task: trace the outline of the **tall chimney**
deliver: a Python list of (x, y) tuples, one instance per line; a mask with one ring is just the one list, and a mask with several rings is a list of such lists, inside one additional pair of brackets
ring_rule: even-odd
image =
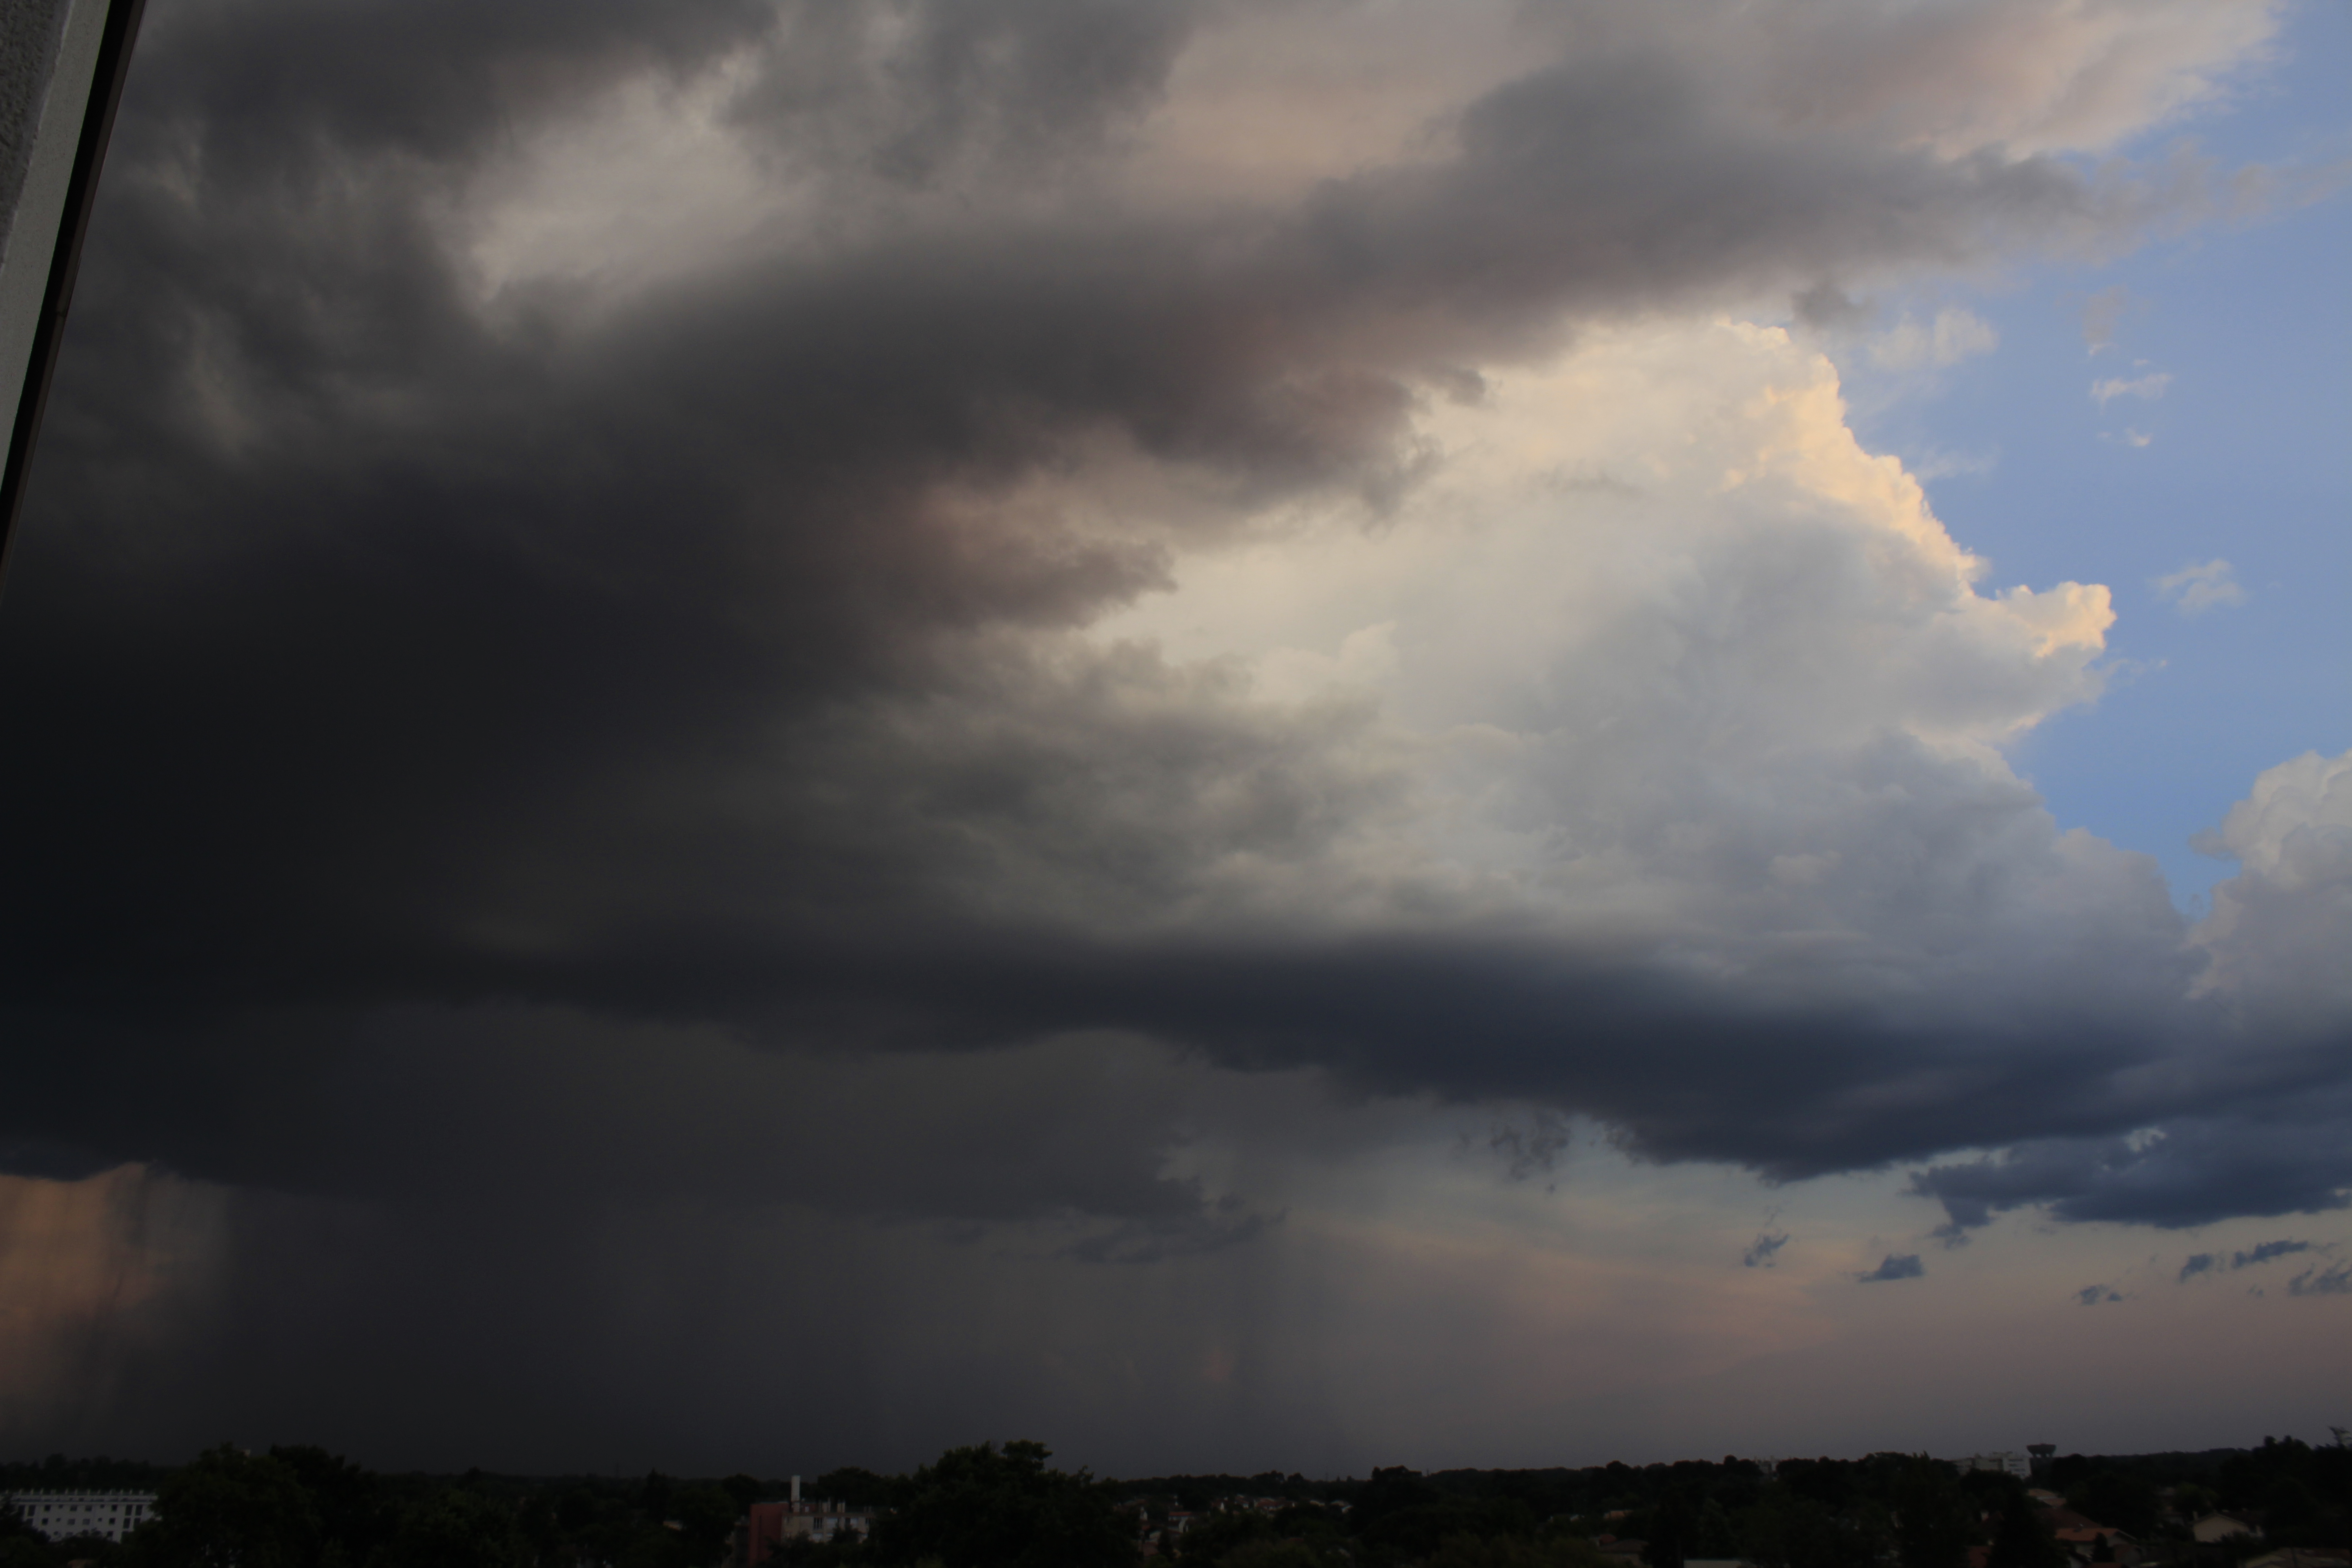
[(794, 1474), (790, 1479), (790, 1501), (796, 1510), (801, 1500), (801, 1478)]

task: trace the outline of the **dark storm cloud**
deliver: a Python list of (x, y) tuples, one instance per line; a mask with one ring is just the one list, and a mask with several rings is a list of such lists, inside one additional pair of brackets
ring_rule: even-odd
[(1024, 166), (1081, 152), (1152, 99), (1202, 6), (1181, 0), (1028, 0), (983, 7), (931, 2), (861, 8), (807, 0), (778, 5), (775, 35), (753, 83), (736, 99), (734, 114), (783, 157), (817, 160), (898, 184), (919, 186), (974, 163)]
[(1028, 0), (981, 8), (913, 0), (861, 7), (765, 0), (690, 0), (650, 7), (639, 0), (478, 6), (443, 0), (408, 5), (292, 6), (258, 0), (203, 4), (154, 6), (141, 47), (141, 107), (152, 121), (201, 124), (206, 153), (277, 165), (356, 149), (446, 161), (469, 159), (536, 111), (569, 105), (625, 77), (650, 70), (678, 78), (727, 53), (760, 46), (758, 83), (739, 98), (738, 113), (892, 178), (919, 178), (952, 149), (982, 139), (1032, 154), (1097, 135), (1119, 109), (1149, 98), (1189, 28), (1196, 5), (1111, 0)]
[(1667, 300), (1688, 291), (1802, 276), (1863, 258), (1960, 258), (2004, 226), (2065, 228), (2099, 220), (2099, 199), (2055, 163), (1985, 157), (1958, 161), (1792, 132), (1767, 132), (1727, 117), (1663, 55), (1579, 60), (1510, 83), (1462, 116), (1459, 158), (1435, 170), (1370, 174), (1320, 193), (1308, 210), (1307, 232), (1319, 276), (1363, 289), (1402, 321), (1431, 309), (1487, 318), (1515, 335), (1532, 313), (1564, 302), (1601, 310)]
[(1247, 1243), (1280, 1218), (1247, 1212), (1244, 1199), (1230, 1194), (1204, 1207), (1204, 1211), (1160, 1218), (1127, 1220), (1114, 1228), (1070, 1243), (1058, 1256), (1091, 1263), (1146, 1264)]
[[(625, 1024), (566, 1010), (489, 1008), (447, 1014), (420, 1008), (354, 1018), (338, 1010), (239, 1015), (213, 1027), (160, 1026), (132, 1039), (22, 1015), (9, 1019), (11, 1038), (47, 1043), (16, 1075), (18, 1098), (53, 1106), (49, 1171), (78, 1175), (62, 1156), (136, 1147), (172, 1167), (247, 1188), (322, 1194), (339, 1200), (462, 1207), (495, 1195), (556, 1207), (703, 1201), (740, 1208), (782, 1205), (894, 1220), (925, 1217), (979, 1224), (1060, 1216), (1107, 1220), (1073, 1242), (1125, 1253), (1222, 1245), (1254, 1233), (1264, 1215), (1244, 1204), (1206, 1201), (1196, 1184), (1161, 1171), (1192, 1095), (1186, 1077), (1153, 1053), (1075, 1041), (999, 1053), (815, 1058), (753, 1048), (724, 1031)], [(120, 1086), (144, 1078), (151, 1087), (133, 1097)]]
[(1152, 1255), (1139, 1225), (1101, 1261), (1074, 1255), (1086, 1237), (1058, 1226), (877, 1225), (803, 1210), (739, 1211), (653, 1198), (593, 1214), (549, 1194), (484, 1192), (473, 1203), (384, 1204), (244, 1192), (185, 1196), (185, 1184), (150, 1174), (151, 1208), (223, 1206), (228, 1254), (182, 1289), (164, 1313), (126, 1299), (73, 1325), (88, 1376), (34, 1393), (17, 1386), (0, 1415), (0, 1444), (184, 1457), (229, 1436), (247, 1444), (315, 1440), (385, 1468), (478, 1463), (512, 1472), (819, 1474), (845, 1462), (898, 1470), (1006, 1429), (1050, 1431), (1066, 1452), (1126, 1474), (1150, 1473), (1151, 1457), (1265, 1441), (1271, 1451), (1325, 1457), (1340, 1474), (1363, 1465), (1304, 1398), (1253, 1407), (1197, 1375), (1201, 1349), (1246, 1320), (1224, 1297), (1249, 1283), (1249, 1250), (1163, 1234), (1155, 1268), (1115, 1266)]
[(1913, 1191), (1940, 1200), (1956, 1227), (1980, 1227), (2000, 1212), (2037, 1205), (2061, 1219), (2147, 1224), (2173, 1229), (2193, 1226), (2236, 1215), (2277, 1215), (2339, 1210), (2352, 1204), (2352, 1159), (2331, 1104), (2305, 1105), (2302, 1117), (2290, 1122), (2273, 1111), (2260, 1120), (2181, 1116), (2145, 1138), (2025, 1142), (2001, 1154), (1914, 1172)]
[[(1629, 1151), (1650, 1158), (1735, 1160), (1780, 1181), (1873, 1165), (2001, 1127), (2050, 1137), (2141, 1118), (2147, 1102), (2116, 1101), (2100, 1058), (2080, 1061), (2057, 1095), (2046, 1058), (1992, 1054), (1971, 1034), (1885, 1029), (1864, 1018), (1806, 1012), (1776, 1018), (1508, 944), (1366, 942), (1291, 953), (1248, 948), (1130, 951), (1015, 935), (893, 940), (802, 928), (755, 987), (712, 931), (651, 941), (627, 930), (550, 968), (542, 985), (625, 1018), (741, 1012), (754, 1037), (822, 1051), (860, 1045), (969, 1051), (1086, 1030), (1123, 1030), (1195, 1046), (1222, 1064), (1250, 1069), (1317, 1068), (1378, 1093), (1552, 1100), (1610, 1121)], [(792, 1073), (763, 1074), (758, 1054), (555, 1015), (508, 1027), (404, 1015), (352, 1020), (328, 1005), (304, 1014), (230, 1010), (198, 1026), (166, 1012), (134, 1030), (72, 1008), (15, 1014), (10, 1037), (45, 1047), (20, 1078), (45, 1136), (106, 1159), (132, 1152), (193, 1172), (271, 1185), (389, 1193), (446, 1182), (561, 1181), (585, 1197), (649, 1185), (777, 1195), (794, 1169), (825, 1173), (799, 1189), (814, 1200), (860, 1210), (921, 1207), (924, 1185), (1005, 1153), (1025, 1182), (1000, 1201), (960, 1174), (941, 1187), (943, 1211), (1024, 1212), (1056, 1202), (1165, 1219), (1197, 1198), (1148, 1173), (1170, 1136), (1157, 1112), (1095, 1127), (1060, 1166), (1046, 1157), (1054, 1117), (1099, 1114), (1051, 1072), (1005, 1084), (1023, 1114), (960, 1124), (969, 1090), (909, 1101), (905, 1142), (836, 1149), (824, 1140), (771, 1157), (730, 1125), (794, 1092)], [(1981, 1221), (1956, 1194), (1951, 1167), (1918, 1178), (1964, 1220)], [(2245, 1198), (2188, 1185), (2194, 1200), (2224, 1208)], [(1994, 1206), (2048, 1200), (2048, 1187), (2029, 1185)], [(1432, 1041), (1460, 1043), (1433, 1063)]]
[[(1201, 1368), (1265, 1313), (1282, 1201), (1188, 1174), (1178, 1154), (1247, 1110), (1297, 1143), (1319, 1092), (1528, 1106), (1489, 1152), (1521, 1178), (1552, 1171), (1567, 1111), (1599, 1118), (1636, 1157), (1737, 1162), (1777, 1181), (2032, 1140), (2014, 1160), (1922, 1172), (1959, 1227), (2027, 1203), (2074, 1217), (2284, 1211), (2348, 1180), (2322, 1130), (2147, 1177), (2195, 1141), (2107, 1142), (2193, 1110), (2244, 1123), (2342, 1073), (2316, 1051), (2208, 1051), (2221, 1008), (2178, 1002), (2189, 965), (2082, 924), (1987, 954), (1928, 930), (1918, 1002), (1856, 1003), (1801, 984), (1762, 1002), (1633, 940), (1583, 945), (1434, 895), (1369, 934), (1318, 917), (1349, 900), (1316, 878), (1412, 792), (1368, 702), (1257, 703), (1234, 670), (1066, 635), (1170, 582), (1181, 551), (1281, 498), (1353, 496), (1373, 523), (1423, 476), (1416, 405), (1476, 392), (1480, 364), (1540, 356), (1586, 321), (1795, 295), (1823, 318), (1893, 268), (2089, 244), (2153, 221), (2168, 197), (2133, 178), (1838, 121), (1840, 79), (1789, 71), (1742, 97), (1743, 45), (1706, 63), (1700, 24), (1631, 20), (1436, 118), (1402, 164), (1352, 161), (1288, 196), (1160, 196), (1119, 163), (1193, 32), (1250, 10), (1142, 0), (465, 5), (151, 0), (0, 629), (0, 1161), (68, 1175), (137, 1158), (235, 1190), (201, 1313), (89, 1411), (90, 1445), (187, 1449), (233, 1430), (437, 1464), (459, 1411), (489, 1465), (677, 1463), (615, 1435), (689, 1431), (698, 1463), (810, 1471), (1085, 1419), (1113, 1432), (1307, 1432), (1313, 1399), (1254, 1409)], [(681, 91), (725, 60), (737, 85), (716, 121), (786, 200), (740, 244), (653, 230), (654, 282), (496, 272), (470, 249), (480, 195), (639, 82)], [(1873, 845), (1903, 865), (2033, 816), (2030, 792), (1969, 793), (1920, 747), (1889, 740), (1839, 784), (1856, 801), (1941, 802), (1955, 827)], [(1091, 479), (1103, 455), (1214, 499), (1144, 522)], [(1991, 851), (1889, 901), (1998, 900), (2005, 868)], [(1230, 866), (1294, 889), (1287, 905), (1218, 901)], [(1766, 1225), (1745, 1261), (1768, 1267), (1787, 1238)], [(1867, 1279), (1925, 1273), (1893, 1254)]]
[[(1019, 499), (1105, 439), (1255, 500), (1328, 489), (1382, 499), (1412, 480), (1415, 388), (1469, 358), (1530, 353), (1570, 321), (2090, 237), (2145, 218), (2145, 193), (2091, 183), (2060, 164), (1742, 119), (1651, 45), (1536, 68), (1459, 114), (1446, 156), (1321, 183), (1295, 206), (1150, 211), (1104, 194), (1088, 163), (1160, 90), (1192, 15), (1181, 7), (1071, 1), (1003, 7), (904, 5), (880, 44), (826, 6), (158, 6), (131, 87), (0, 637), (0, 973), (14, 1051), (44, 1089), (7, 1108), (28, 1159), (162, 1158), (190, 1173), (299, 1192), (549, 1179), (588, 1202), (648, 1181), (726, 1192), (804, 1191), (852, 1210), (1005, 1216), (1075, 1202), (1141, 1227), (1073, 1256), (1140, 1256), (1229, 1235), (1202, 1195), (1155, 1173), (1165, 1122), (1139, 1112), (993, 1182), (965, 1175), (1087, 1103), (1057, 1077), (986, 1148), (961, 1142), (947, 1102), (909, 1119), (917, 1136), (769, 1170), (639, 1079), (612, 1030), (719, 1027), (801, 1051), (1003, 1048), (1079, 1029), (1150, 1035), (1238, 1068), (1317, 1067), (1379, 1093), (1541, 1098), (1606, 1119), (1644, 1156), (1738, 1161), (1780, 1180), (2015, 1139), (2107, 1136), (2174, 1112), (2210, 1088), (2130, 1079), (2170, 1038), (2150, 1012), (1918, 1021), (1815, 1004), (1762, 1010), (1612, 955), (1567, 958), (1508, 930), (1352, 942), (1115, 935), (1188, 895), (1205, 861), (1304, 864), (1401, 790), (1345, 706), (1267, 717), (1205, 671), (1052, 639), (1168, 580), (1171, 540)], [(768, 157), (814, 163), (848, 222), (592, 308), (549, 282), (476, 299), (443, 210), (509, 139), (637, 72), (679, 78), (732, 50), (754, 51), (733, 122)], [(2074, 1217), (2287, 1211), (2347, 1179), (2316, 1137), (2262, 1181), (2221, 1171), (2153, 1195), (2074, 1147), (1920, 1176), (1960, 1224), (2029, 1201)], [(509, 1005), (560, 1020), (565, 1046), (463, 1039), (449, 1011)], [(689, 1106), (756, 1104), (729, 1065), (687, 1072)], [(1065, 207), (993, 200), (1025, 171), (1077, 193)], [(467, 1127), (499, 1104), (511, 1138)]]

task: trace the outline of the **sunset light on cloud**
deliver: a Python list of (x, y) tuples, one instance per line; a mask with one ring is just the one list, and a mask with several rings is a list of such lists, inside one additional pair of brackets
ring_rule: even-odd
[(448, 1469), (903, 1467), (953, 1443), (1033, 1434), (1106, 1472), (1570, 1465), (1717, 1454), (2211, 1447), (2346, 1420), (2351, 1370), (2352, 1116), (2352, 395), (2343, 371), (2352, 18), (2315, 0), (1438, 0), (417, 3), (149, 0), (0, 616), (0, 1433), (17, 1448), (176, 1454), (230, 1433)]

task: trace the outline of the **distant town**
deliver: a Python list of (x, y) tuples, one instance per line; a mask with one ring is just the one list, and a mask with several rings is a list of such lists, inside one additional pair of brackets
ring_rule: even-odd
[(1366, 1478), (1203, 1475), (1112, 1479), (1057, 1468), (1043, 1443), (1013, 1441), (952, 1449), (903, 1476), (846, 1467), (809, 1478), (725, 1478), (377, 1474), (317, 1447), (215, 1447), (177, 1467), (59, 1456), (0, 1468), (0, 1568), (2352, 1568), (2352, 1449), (2338, 1428), (2326, 1442), (2266, 1437), (2259, 1448), (2115, 1456), (2062, 1455), (2053, 1444), (1952, 1458), (1888, 1452), (1858, 1458), (1745, 1458), (1512, 1470), (1376, 1468)]

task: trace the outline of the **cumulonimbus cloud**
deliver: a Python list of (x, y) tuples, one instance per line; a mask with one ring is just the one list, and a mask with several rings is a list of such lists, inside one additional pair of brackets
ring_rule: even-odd
[[(1778, 1179), (2015, 1145), (1918, 1178), (1961, 1225), (2018, 1205), (2158, 1223), (2329, 1205), (2347, 1179), (2327, 1144), (2342, 1005), (2325, 963), (2333, 817), (2269, 775), (2223, 836), (2247, 869), (2190, 934), (2148, 862), (2055, 825), (2000, 745), (2098, 689), (2110, 602), (2095, 584), (1990, 586), (1899, 466), (1855, 443), (1830, 367), (1776, 328), (1714, 319), (1835, 280), (2117, 244), (2213, 199), (2199, 171), (2070, 163), (2210, 93), (2273, 25), (2268, 5), (1727, 8), (1709, 25), (1612, 6), (1559, 6), (1457, 72), (1380, 158), (1303, 153), (1287, 184), (1220, 187), (1219, 115), (1285, 110), (1215, 34), (1281, 18), (1039, 2), (975, 15), (921, 4), (878, 28), (803, 5), (442, 9), (192, 6), (159, 12), (126, 110), (6, 617), (0, 984), (42, 1084), (136, 1086), (100, 1117), (29, 1094), (6, 1130), (50, 1163), (147, 1158), (283, 1191), (393, 1191), (463, 1136), (325, 1141), (296, 1130), (402, 1055), (448, 1091), (384, 1097), (429, 1127), (572, 1021), (580, 1095), (630, 1094), (633, 1030), (716, 1030), (794, 1062), (934, 1051), (1003, 1062), (1086, 1033), (1159, 1040), (1233, 1069), (1306, 1068), (1383, 1094), (1528, 1098), (1606, 1120), (1644, 1154), (1738, 1162)], [(965, 1181), (992, 1156), (936, 1123), (824, 1197), (845, 1211), (995, 1218), (1096, 1202), (1105, 1258), (1213, 1242), (1251, 1224), (1154, 1169), (1172, 1122), (1129, 1108), (1029, 1180)], [(729, 180), (687, 190), (659, 266), (617, 247), (568, 273), (512, 237), (567, 222), (565, 171), (514, 163), (540, 129), (641, 110), (685, 151), (731, 148)], [(2289, 1098), (2323, 1110), (2258, 1148), (2248, 1132)], [(2295, 1024), (2275, 1050), (2233, 1054), (2252, 1016)], [(685, 1114), (648, 1120), (648, 1147), (694, 1141)], [(740, 1165), (677, 1163), (734, 1192)], [(242, 1121), (259, 1084), (283, 1116)], [(1042, 1085), (1034, 1108), (1096, 1103)]]

